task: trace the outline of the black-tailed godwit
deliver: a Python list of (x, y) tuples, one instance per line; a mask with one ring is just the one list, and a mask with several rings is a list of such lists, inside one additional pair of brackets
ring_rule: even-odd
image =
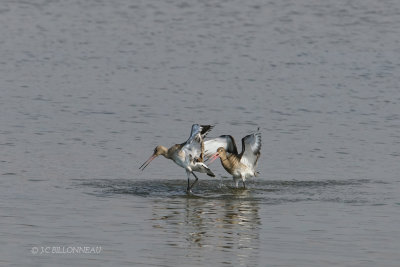
[[(153, 154), (147, 161), (142, 164), (139, 169), (144, 170), (150, 163), (154, 159), (158, 156), (161, 155), (168, 159), (173, 160), (176, 164), (180, 166), (186, 170), (188, 184), (187, 187), (187, 191), (189, 194), (192, 190), (193, 186), (197, 183), (198, 179), (194, 172), (205, 173), (210, 176), (215, 177), (214, 173), (206, 166), (203, 161), (204, 155), (204, 147), (203, 140), (206, 135), (214, 126), (208, 125), (203, 125), (193, 124), (192, 126), (191, 133), (189, 139), (185, 142), (181, 144), (176, 144), (169, 148), (169, 149), (165, 147), (160, 145), (155, 148)], [(195, 177), (195, 181), (190, 185), (190, 173)]]
[[(261, 142), (261, 134), (258, 129), (255, 133), (245, 136), (242, 140), (242, 152), (238, 154), (235, 142), (232, 136), (228, 135), (224, 135), (217, 138), (208, 140), (204, 142), (205, 150), (206, 151), (205, 156), (211, 158), (210, 164), (219, 157), (222, 165), (226, 171), (232, 175), (237, 188), (240, 178), (242, 180), (244, 188), (246, 187), (245, 182), (246, 178), (257, 176), (256, 168), (258, 160), (260, 156)], [(215, 153), (212, 152), (216, 149)]]

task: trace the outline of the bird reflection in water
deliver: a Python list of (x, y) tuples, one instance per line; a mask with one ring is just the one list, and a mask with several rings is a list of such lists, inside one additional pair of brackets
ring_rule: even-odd
[(178, 257), (199, 257), (199, 260), (205, 258), (226, 263), (227, 259), (232, 262), (240, 263), (246, 265), (249, 261), (257, 263), (259, 253), (260, 241), (260, 233), (261, 222), (259, 214), (259, 205), (257, 201), (251, 198), (249, 190), (233, 189), (229, 195), (207, 198), (191, 196), (163, 201), (155, 203), (153, 211), (153, 224), (155, 231), (161, 231), (169, 237), (166, 240), (168, 247), (181, 248), (170, 253), (176, 253)]

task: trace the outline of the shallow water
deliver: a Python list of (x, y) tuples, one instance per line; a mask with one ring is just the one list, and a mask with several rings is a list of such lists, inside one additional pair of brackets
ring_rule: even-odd
[[(4, 1), (0, 10), (0, 89), (0, 197), (0, 238), (3, 242), (0, 251), (1, 266), (288, 266), (398, 266), (400, 246), (400, 163), (400, 66), (399, 62), (400, 4), (395, 1), (282, 1), (68, 1), (36, 0), (32, 1)], [(216, 160), (210, 167), (218, 177), (210, 178), (202, 174), (192, 196), (185, 194), (186, 176), (185, 171), (166, 159), (156, 159), (143, 172), (137, 169), (150, 155), (157, 144), (168, 146), (186, 141), (193, 123), (214, 124), (210, 137), (229, 134), (234, 136), (239, 146), (242, 137), (260, 127), (263, 143), (258, 169), (261, 175), (248, 181), (246, 190), (234, 188), (232, 180)], [(71, 252), (71, 248), (94, 247), (94, 253)]]

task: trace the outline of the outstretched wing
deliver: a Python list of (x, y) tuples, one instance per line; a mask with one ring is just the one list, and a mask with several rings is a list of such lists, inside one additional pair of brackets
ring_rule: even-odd
[(182, 149), (190, 155), (193, 160), (201, 161), (202, 162), (203, 161), (203, 157), (204, 149), (203, 139), (213, 127), (214, 126), (208, 125), (203, 125), (193, 124), (192, 126), (191, 133), (189, 138), (186, 142), (181, 145), (184, 145)]
[(214, 126), (212, 125), (200, 125), (200, 133), (202, 138), (204, 139)]
[(259, 157), (261, 153), (260, 154), (261, 144), (261, 133), (257, 131), (258, 132), (245, 136), (242, 140), (242, 152), (240, 155), (240, 162), (247, 166), (251, 168), (255, 168)]
[(204, 155), (207, 159), (213, 155), (214, 154), (215, 154), (218, 148), (223, 147), (228, 153), (232, 153), (237, 154), (237, 149), (234, 138), (230, 135), (220, 135), (222, 136), (212, 139), (211, 139), (204, 141)]

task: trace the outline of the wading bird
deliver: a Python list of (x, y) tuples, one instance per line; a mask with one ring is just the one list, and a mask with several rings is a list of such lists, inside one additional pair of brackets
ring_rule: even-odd
[[(191, 133), (189, 139), (185, 142), (181, 144), (176, 144), (169, 148), (169, 149), (165, 147), (160, 145), (155, 148), (153, 154), (146, 162), (142, 164), (139, 169), (144, 170), (150, 163), (154, 159), (158, 156), (161, 155), (168, 159), (173, 160), (176, 164), (180, 166), (186, 170), (188, 184), (187, 185), (187, 191), (188, 193), (192, 192), (193, 186), (197, 183), (198, 179), (194, 172), (206, 173), (208, 176), (215, 177), (214, 173), (203, 163), (204, 151), (204, 147), (203, 140), (207, 133), (214, 127), (210, 125), (203, 125), (193, 124), (192, 126)], [(195, 177), (195, 181), (190, 185), (190, 173)]]
[(259, 175), (256, 171), (257, 162), (260, 156), (261, 142), (261, 134), (258, 129), (255, 133), (245, 136), (242, 140), (242, 152), (238, 155), (236, 144), (233, 137), (229, 135), (223, 135), (217, 138), (208, 140), (204, 142), (205, 150), (205, 156), (211, 160), (210, 164), (219, 157), (222, 165), (227, 172), (231, 174), (237, 187), (240, 179), (242, 180), (244, 189), (246, 187), (245, 182), (246, 178), (247, 178)]

